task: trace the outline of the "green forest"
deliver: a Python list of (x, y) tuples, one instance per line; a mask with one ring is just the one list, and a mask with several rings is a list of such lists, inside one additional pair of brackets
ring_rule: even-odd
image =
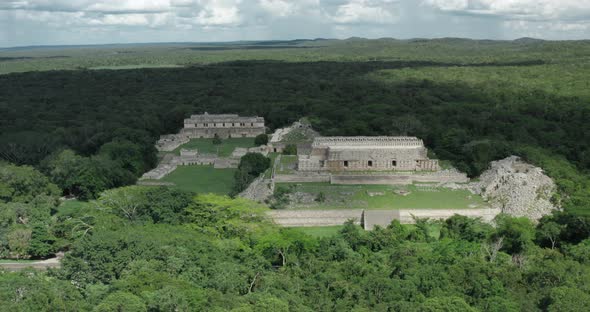
[[(0, 250), (0, 259), (45, 259), (66, 251), (61, 268), (42, 271), (0, 272), (0, 301), (4, 310), (16, 311), (585, 311), (590, 304), (590, 93), (590, 41), (477, 41), (453, 39), (407, 41), (350, 39), (341, 41), (325, 40), (210, 46), (188, 45), (124, 46), (26, 50), (0, 50)], [(444, 222), (418, 220), (416, 225), (393, 224), (370, 232), (348, 223), (332, 235), (313, 236), (302, 230), (276, 227), (263, 216), (267, 207), (227, 196), (192, 193), (174, 188), (134, 186), (138, 178), (158, 162), (154, 144), (160, 135), (178, 132), (186, 116), (205, 112), (263, 116), (270, 131), (305, 117), (321, 135), (411, 135), (421, 137), (435, 156), (476, 178), (493, 161), (515, 154), (544, 169), (556, 182), (560, 193), (553, 199), (564, 208), (534, 225), (529, 219), (498, 216), (495, 228), (478, 220), (456, 216)], [(232, 195), (243, 189), (253, 178), (268, 168), (268, 160), (254, 157), (241, 163)]]

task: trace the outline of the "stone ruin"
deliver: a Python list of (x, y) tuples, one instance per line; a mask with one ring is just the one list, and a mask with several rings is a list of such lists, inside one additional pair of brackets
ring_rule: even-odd
[(313, 141), (311, 150), (309, 154), (299, 156), (298, 167), (300, 171), (320, 171), (339, 172), (372, 171), (440, 171), (438, 160), (429, 159), (423, 141), (415, 137), (318, 137)]
[(222, 139), (227, 138), (233, 138), (246, 137), (250, 138), (255, 137), (260, 134), (264, 134), (266, 130), (264, 118), (260, 117), (242, 117), (236, 114), (210, 114), (206, 113), (199, 115), (193, 115), (189, 118), (184, 120), (184, 128), (177, 134), (162, 135), (156, 144), (157, 151), (170, 152), (187, 143), (192, 139), (203, 138), (211, 138), (218, 137)]
[(203, 138), (213, 138), (216, 136), (222, 138), (255, 137), (266, 132), (265, 122), (263, 117), (242, 117), (236, 114), (209, 114), (205, 112), (203, 115), (193, 115), (189, 118), (184, 120), (184, 127), (179, 134), (190, 139)]
[(542, 216), (550, 214), (554, 210), (559, 209), (559, 203), (553, 200), (553, 196), (556, 191), (556, 186), (553, 180), (545, 174), (541, 168), (526, 163), (516, 156), (512, 156), (501, 160), (492, 162), (489, 169), (482, 173), (478, 180), (465, 185), (450, 184), (445, 187), (454, 188), (467, 189), (474, 193), (482, 196), (494, 208), (500, 209), (504, 213), (514, 216), (521, 217), (527, 217), (532, 220), (539, 220)]

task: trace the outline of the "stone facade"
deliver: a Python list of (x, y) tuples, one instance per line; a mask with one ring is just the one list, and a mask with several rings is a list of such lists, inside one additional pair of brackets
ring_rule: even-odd
[(301, 171), (357, 172), (368, 171), (436, 171), (440, 170), (438, 161), (427, 158), (427, 150), (422, 140), (415, 137), (319, 137), (314, 139), (309, 154), (299, 155), (298, 168)]
[(211, 114), (205, 113), (201, 115), (193, 115), (184, 121), (184, 129), (181, 130), (180, 135), (189, 139), (204, 138), (212, 138), (216, 135), (221, 138), (257, 137), (257, 135), (264, 134), (266, 130), (264, 118), (260, 117), (241, 117), (236, 114)]

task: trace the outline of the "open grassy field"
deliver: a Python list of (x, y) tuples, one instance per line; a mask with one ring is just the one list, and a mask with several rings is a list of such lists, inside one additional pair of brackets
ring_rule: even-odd
[(217, 145), (213, 144), (213, 139), (194, 139), (178, 148), (174, 152), (179, 155), (181, 149), (198, 149), (200, 153), (204, 153), (217, 154), (222, 157), (226, 157), (231, 155), (235, 148), (240, 147), (244, 148), (248, 148), (255, 147), (254, 138), (231, 138), (227, 139), (223, 139), (221, 144)]
[(225, 195), (231, 191), (234, 184), (234, 177), (235, 169), (216, 169), (211, 166), (201, 166), (196, 165), (192, 166), (180, 166), (173, 172), (161, 180), (164, 182), (169, 182), (174, 183), (177, 188), (198, 193), (211, 193)]
[(300, 227), (296, 228), (298, 229), (309, 235), (316, 237), (330, 237), (335, 235), (344, 227), (342, 226), (330, 226), (326, 227)]
[[(304, 195), (295, 197), (303, 199), (298, 202), (291, 203), (290, 207), (294, 209), (418, 209), (458, 209), (481, 208), (487, 206), (482, 198), (465, 190), (454, 190), (427, 185), (394, 186), (382, 185), (332, 185), (328, 183), (278, 183), (276, 187), (288, 188), (291, 192)], [(321, 202), (316, 200), (321, 192), (325, 195), (325, 201)], [(394, 192), (398, 190), (410, 191), (408, 195), (401, 195)], [(369, 193), (376, 193), (371, 197)]]

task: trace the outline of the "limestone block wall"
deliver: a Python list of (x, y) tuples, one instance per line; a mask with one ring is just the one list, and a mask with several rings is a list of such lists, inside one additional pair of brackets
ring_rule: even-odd
[(372, 230), (376, 226), (387, 227), (393, 220), (397, 220), (404, 224), (415, 224), (415, 218), (424, 218), (438, 220), (443, 220), (451, 217), (456, 214), (474, 218), (481, 218), (486, 222), (491, 222), (501, 211), (500, 209), (484, 208), (482, 209), (412, 209), (390, 210), (364, 210), (360, 209), (346, 210), (272, 210), (267, 213), (278, 225), (289, 227), (330, 226), (336, 226), (344, 224), (347, 221), (352, 219), (355, 223), (363, 226), (365, 230)]
[(330, 180), (331, 184), (358, 185), (356, 184), (368, 185), (403, 185), (412, 184), (413, 180), (411, 175), (332, 175)]
[(274, 176), (274, 181), (280, 183), (310, 183), (317, 182), (315, 183), (326, 182), (330, 182), (330, 174), (307, 173), (309, 174), (294, 174), (286, 175), (278, 174)]
[(273, 219), (276, 224), (287, 227), (300, 227), (323, 226), (336, 226), (344, 224), (348, 220), (352, 219), (355, 223), (360, 225), (362, 220), (363, 210), (273, 210), (268, 212), (268, 215)]
[(399, 211), (399, 221), (403, 224), (415, 224), (414, 217), (421, 218), (426, 218), (438, 220), (442, 219), (446, 219), (456, 214), (473, 218), (482, 218), (483, 221), (490, 222), (494, 219), (494, 217), (501, 213), (501, 209), (484, 208), (482, 209), (404, 209)]
[(380, 226), (384, 228), (388, 226), (394, 220), (400, 220), (400, 210), (366, 210), (364, 213), (364, 219), (363, 226), (365, 230), (372, 230), (376, 225)]
[(333, 184), (362, 184), (385, 185), (406, 185), (414, 183), (447, 183), (451, 182), (458, 183), (468, 183), (470, 180), (465, 174), (457, 172), (437, 172), (435, 173), (396, 174), (348, 174), (332, 175), (330, 182)]

